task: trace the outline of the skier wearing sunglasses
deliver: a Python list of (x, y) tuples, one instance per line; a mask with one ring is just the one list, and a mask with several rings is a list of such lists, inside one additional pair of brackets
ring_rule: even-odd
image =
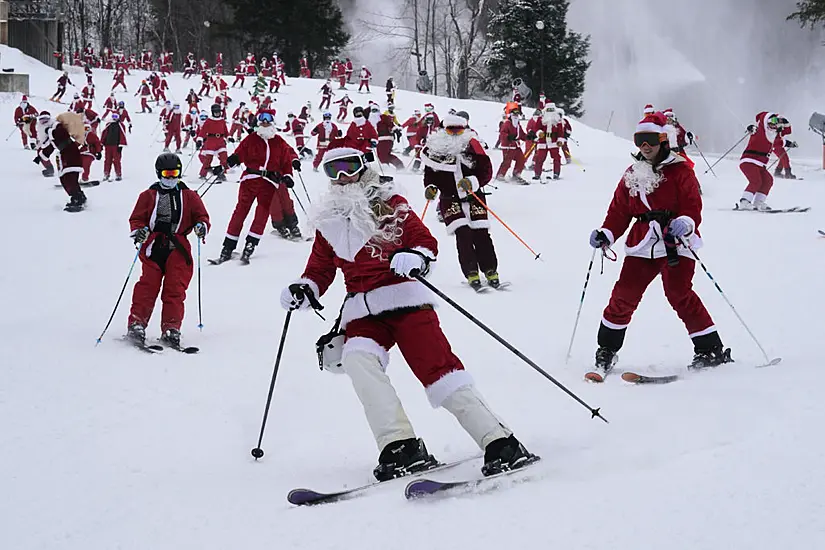
[(323, 171), (330, 180), (329, 189), (318, 204), (313, 221), (316, 232), (312, 251), (302, 277), (282, 290), (281, 305), (288, 310), (305, 309), (323, 295), (333, 282), (339, 267), (343, 272), (348, 296), (342, 309), (340, 325), (345, 332), (341, 363), (362, 405), (379, 450), (379, 463), (372, 473), (381, 481), (434, 467), (437, 462), (414, 431), (386, 371), (390, 349), (397, 345), (411, 369), (423, 386), (432, 406), (446, 408), (485, 452), (483, 474), (491, 475), (520, 465), (532, 456), (482, 399), (461, 362), (453, 353), (434, 310), (434, 295), (413, 276), (427, 274), (437, 255), (437, 241), (395, 188), (391, 179), (381, 177), (367, 165), (367, 156), (357, 148), (357, 143), (346, 138), (332, 141), (322, 163)]
[(698, 228), (702, 220), (702, 201), (696, 176), (683, 157), (671, 153), (665, 128), (666, 118), (660, 111), (647, 115), (637, 126), (634, 141), (639, 150), (634, 163), (625, 172), (617, 187), (601, 228), (592, 230), (589, 244), (594, 248), (608, 249), (630, 227), (625, 246), (626, 254), (620, 275), (603, 315), (599, 330), (594, 372), (587, 373), (588, 380), (601, 382), (613, 368), (633, 314), (649, 284), (660, 274), (667, 299), (685, 325), (694, 346), (694, 358), (689, 368), (716, 366), (731, 361), (730, 349), (725, 349), (713, 321), (701, 300), (692, 288), (695, 265), (691, 252), (681, 244), (685, 241), (695, 250), (703, 244)]

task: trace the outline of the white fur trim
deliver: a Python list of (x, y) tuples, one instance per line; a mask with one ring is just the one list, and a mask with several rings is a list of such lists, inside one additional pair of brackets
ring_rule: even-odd
[(612, 231), (608, 229), (604, 228), (600, 228), (599, 231), (603, 232), (608, 238), (611, 245), (615, 243), (615, 237)]
[(749, 163), (757, 165), (763, 168), (766, 168), (767, 164), (768, 163), (764, 162), (751, 158), (744, 158), (740, 160), (740, 165), (744, 163)]
[(347, 299), (342, 312), (341, 327), (345, 328), (348, 322), (368, 316), (403, 308), (425, 305), (435, 306), (432, 293), (418, 281), (412, 280), (376, 288), (366, 293), (358, 293)]
[(347, 339), (344, 345), (342, 353), (342, 360), (349, 354), (357, 352), (362, 352), (370, 354), (377, 358), (383, 371), (386, 371), (390, 359), (388, 350), (373, 340), (369, 338), (359, 336)]
[(606, 327), (613, 330), (621, 330), (625, 329), (630, 325), (621, 325), (610, 322), (604, 318), (602, 318), (601, 323)]
[(446, 374), (432, 384), (426, 387), (425, 390), (430, 403), (433, 408), (437, 408), (454, 392), (460, 388), (466, 386), (472, 386), (474, 382), (472, 376), (465, 370), (454, 370)]
[(322, 164), (331, 160), (348, 157), (355, 156), (363, 156), (363, 154), (360, 150), (352, 148), (346, 147), (337, 147), (339, 148), (328, 149), (322, 158)]
[(663, 133), (663, 127), (659, 125), (652, 122), (641, 122), (637, 125), (635, 133)]
[(717, 331), (717, 329), (715, 325), (711, 325), (711, 326), (703, 330), (693, 333), (689, 334), (689, 337), (692, 338), (706, 335)]
[(446, 226), (448, 234), (453, 235), (457, 229), (469, 225), (469, 220), (463, 217), (462, 218), (458, 218)]
[(456, 115), (447, 114), (441, 120), (442, 124), (444, 128), (451, 127), (458, 127), (467, 128), (467, 120), (463, 118)]
[(436, 259), (436, 254), (432, 251), (424, 247), (415, 247), (411, 250), (414, 250), (423, 254), (427, 257), (432, 261)]

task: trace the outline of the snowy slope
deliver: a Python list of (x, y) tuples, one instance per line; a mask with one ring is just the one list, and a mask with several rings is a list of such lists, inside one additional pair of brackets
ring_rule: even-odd
[[(0, 530), (3, 549), (231, 549), (263, 544), (278, 549), (409, 548), (568, 548), (617, 549), (821, 548), (825, 543), (823, 451), (819, 421), (825, 411), (817, 384), (821, 367), (813, 345), (822, 332), (824, 243), (815, 235), (825, 203), (824, 177), (813, 160), (794, 163), (805, 181), (778, 181), (769, 201), (776, 206), (808, 205), (812, 213), (773, 216), (725, 211), (737, 199), (744, 182), (732, 157), (718, 165), (718, 179), (700, 174), (705, 193), (703, 259), (770, 354), (785, 358), (780, 366), (755, 370), (761, 354), (702, 272), (694, 281), (738, 362), (664, 387), (629, 387), (616, 378), (599, 387), (583, 383), (582, 374), (591, 363), (597, 326), (620, 265), (609, 263), (592, 277), (572, 361), (563, 363), (590, 252), (586, 236), (599, 224), (633, 146), (625, 140), (576, 124), (574, 153), (587, 170), (565, 166), (562, 181), (542, 186), (499, 185), (489, 205), (544, 258), (538, 261), (498, 224), (492, 228), (504, 279), (512, 282), (511, 292), (476, 295), (463, 286), (452, 242), (431, 212), (426, 221), (440, 241), (441, 255), (431, 280), (603, 413), (610, 425), (589, 419), (588, 413), (444, 304), (439, 310), (444, 330), (486, 397), (542, 462), (524, 474), (531, 480), (499, 491), (432, 502), (406, 503), (399, 481), (354, 501), (310, 509), (292, 509), (284, 499), (290, 488), (305, 486), (322, 490), (368, 483), (378, 453), (347, 379), (317, 371), (313, 342), (330, 326), (311, 314), (293, 316), (263, 446), (267, 456), (256, 464), (248, 453), (256, 440), (284, 314), (278, 305), (279, 290), (300, 274), (311, 245), (265, 236), (250, 266), (203, 267), (204, 332), (197, 331), (197, 285), (193, 279), (183, 329), (185, 342), (203, 347), (201, 355), (144, 355), (116, 341), (125, 329), (134, 274), (111, 329), (98, 348), (93, 343), (108, 318), (134, 255), (126, 222), (138, 193), (153, 180), (153, 161), (162, 146), (149, 137), (158, 119), (138, 114), (124, 160), (125, 180), (88, 190), (89, 208), (76, 216), (61, 211), (66, 195), (41, 175), (15, 135), (0, 146), (4, 167), (6, 208), (0, 227), (8, 242), (0, 280), (2, 352), (0, 458)], [(631, 327), (619, 366), (655, 373), (680, 372), (692, 355), (691, 344), (656, 281), (643, 302)], [(438, 458), (449, 461), (478, 451), (445, 411), (430, 409), (421, 387), (394, 350), (389, 370), (418, 432)], [(452, 106), (469, 110), (472, 125), (492, 144), (501, 106), (398, 93), (399, 118), (432, 100), (440, 113)], [(205, 196), (214, 227), (202, 255), (216, 256), (238, 192), (232, 178)], [(278, 98), (278, 120), (310, 98), (316, 105), (321, 82), (291, 79)], [(32, 66), (32, 104), (45, 109), (57, 72)], [(419, 213), (423, 205), (421, 176), (397, 176)], [(330, 319), (344, 294), (340, 279), (323, 301)], [(312, 195), (323, 192), (325, 179), (307, 169), (303, 175)], [(17, 97), (0, 101), (0, 119), (9, 125)], [(176, 75), (169, 80), (175, 98), (182, 99), (190, 85)], [(101, 100), (112, 79), (107, 71), (95, 72)], [(469, 465), (435, 478), (473, 476), (477, 465)], [(117, 94), (136, 113), (133, 92)], [(131, 92), (142, 76), (126, 77)], [(159, 334), (156, 318), (149, 335)], [(236, 101), (247, 94), (233, 89)]]

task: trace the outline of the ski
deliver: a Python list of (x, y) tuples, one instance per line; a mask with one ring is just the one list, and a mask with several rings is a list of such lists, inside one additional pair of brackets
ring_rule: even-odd
[(428, 497), (447, 496), (446, 492), (451, 491), (470, 491), (487, 485), (491, 485), (490, 489), (495, 487), (495, 480), (520, 472), (525, 468), (539, 461), (540, 457), (533, 455), (515, 468), (496, 474), (490, 476), (450, 482), (442, 482), (425, 478), (410, 481), (405, 488), (405, 495), (407, 499), (418, 499)]
[(492, 287), (477, 285), (479, 286), (474, 286), (469, 284), (465, 279), (462, 283), (463, 284), (467, 286), (468, 286), (478, 294), (482, 294), (492, 289), (490, 288)]
[(763, 368), (771, 366), (774, 366), (778, 364), (782, 361), (782, 357), (777, 357), (770, 360), (766, 363), (765, 364), (757, 365), (756, 368)]
[(502, 282), (497, 286), (490, 285), (488, 281), (488, 287), (494, 290), (501, 291), (506, 291), (511, 284), (510, 282)]
[[(92, 187), (99, 186), (101, 182), (100, 180), (88, 180), (90, 181), (83, 182), (79, 182), (80, 187), (83, 188), (87, 188)], [(62, 189), (63, 185), (59, 183), (54, 185), (55, 188), (59, 188)]]
[(74, 213), (80, 212), (84, 210), (84, 206), (82, 206), (66, 205), (63, 210), (67, 212)]
[(142, 341), (133, 340), (126, 336), (123, 336), (120, 340), (126, 343), (137, 349), (146, 353), (155, 354), (161, 353), (164, 351), (164, 347), (160, 345), (149, 345)]
[(753, 209), (745, 209), (739, 208), (737, 203), (732, 210), (735, 211), (750, 212), (770, 214), (787, 213), (804, 213), (809, 211), (812, 207), (794, 207), (782, 209), (757, 210)]
[(612, 369), (604, 374), (595, 371), (591, 371), (587, 372), (584, 376), (585, 380), (590, 382), (597, 383), (603, 383), (605, 379), (612, 371)]
[[(214, 259), (209, 259), (208, 257), (207, 262), (211, 265), (220, 265), (226, 262), (230, 260), (221, 260), (220, 258)], [(237, 257), (238, 253), (233, 251), (230, 259), (233, 259)]]
[(817, 230), (820, 235), (824, 237), (825, 237), (825, 231), (821, 230)]
[[(342, 501), (354, 498), (371, 489), (387, 483), (387, 481), (376, 481), (353, 488), (329, 493), (318, 492), (311, 489), (301, 488), (292, 489), (287, 496), (287, 500), (292, 504), (298, 506), (302, 506), (322, 504)], [(479, 458), (483, 455), (475, 455), (470, 457), (465, 458), (452, 462), (442, 463), (432, 468), (418, 472), (412, 473), (389, 481), (418, 476), (435, 472), (446, 470)]]
[(680, 377), (677, 375), (668, 375), (656, 376), (642, 375), (632, 372), (625, 372), (620, 376), (624, 381), (635, 384), (666, 384), (677, 381)]
[(167, 343), (169, 348), (182, 353), (187, 354), (195, 354), (199, 353), (200, 349), (195, 346), (189, 346), (185, 347), (181, 346), (177, 346)]

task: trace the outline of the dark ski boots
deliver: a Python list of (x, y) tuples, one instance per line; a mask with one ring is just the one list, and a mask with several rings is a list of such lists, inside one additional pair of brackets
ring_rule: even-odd
[(470, 287), (475, 290), (479, 290), (482, 286), (482, 285), (479, 273), (473, 270), (467, 277), (467, 281)]
[(484, 273), (487, 280), (488, 285), (494, 288), (499, 288), (501, 284), (499, 276), (496, 270), (490, 270)]
[(280, 225), (278, 226), (274, 226), (274, 228), (277, 232), (279, 236), (285, 239), (290, 239), (290, 232), (289, 228), (284, 225)]
[(64, 210), (68, 212), (77, 212), (81, 211), (84, 207), (87, 200), (85, 195), (82, 190), (80, 190), (72, 194), (68, 203), (65, 205)]
[(137, 323), (133, 323), (128, 327), (127, 332), (126, 338), (130, 341), (136, 344), (141, 345), (145, 345), (145, 327)]
[(730, 348), (724, 349), (722, 346), (711, 349), (706, 349), (702, 350), (696, 349), (693, 360), (688, 366), (689, 369), (695, 370), (699, 370), (710, 367), (715, 367), (725, 363), (733, 362)]
[(612, 370), (618, 359), (616, 352), (612, 349), (601, 345), (596, 351), (594, 369), (586, 376), (588, 380), (596, 382), (602, 382)]
[(160, 338), (161, 342), (166, 344), (174, 348), (181, 348), (181, 334), (179, 330), (170, 328), (164, 331)]
[(421, 439), (411, 438), (392, 442), (383, 449), (379, 457), (379, 463), (373, 471), (375, 478), (379, 481), (386, 481), (424, 470), (430, 469), (438, 465), (438, 461), (433, 456), (429, 454), (424, 443)]
[[(256, 247), (256, 244), (250, 242), (246, 242), (246, 243), (240, 257), (240, 262), (248, 263), (252, 254), (253, 254)], [(222, 254), (223, 256), (223, 251)]]
[(538, 457), (532, 454), (511, 434), (509, 437), (497, 439), (488, 444), (485, 449), (484, 462), (481, 471), (484, 476), (490, 476), (522, 467), (538, 459)]
[(224, 246), (221, 251), (219, 258), (219, 263), (222, 263), (228, 261), (232, 258), (233, 248), (231, 248)]
[(294, 240), (299, 240), (303, 238), (301, 231), (297, 224), (295, 225), (288, 227), (289, 237), (290, 238)]

